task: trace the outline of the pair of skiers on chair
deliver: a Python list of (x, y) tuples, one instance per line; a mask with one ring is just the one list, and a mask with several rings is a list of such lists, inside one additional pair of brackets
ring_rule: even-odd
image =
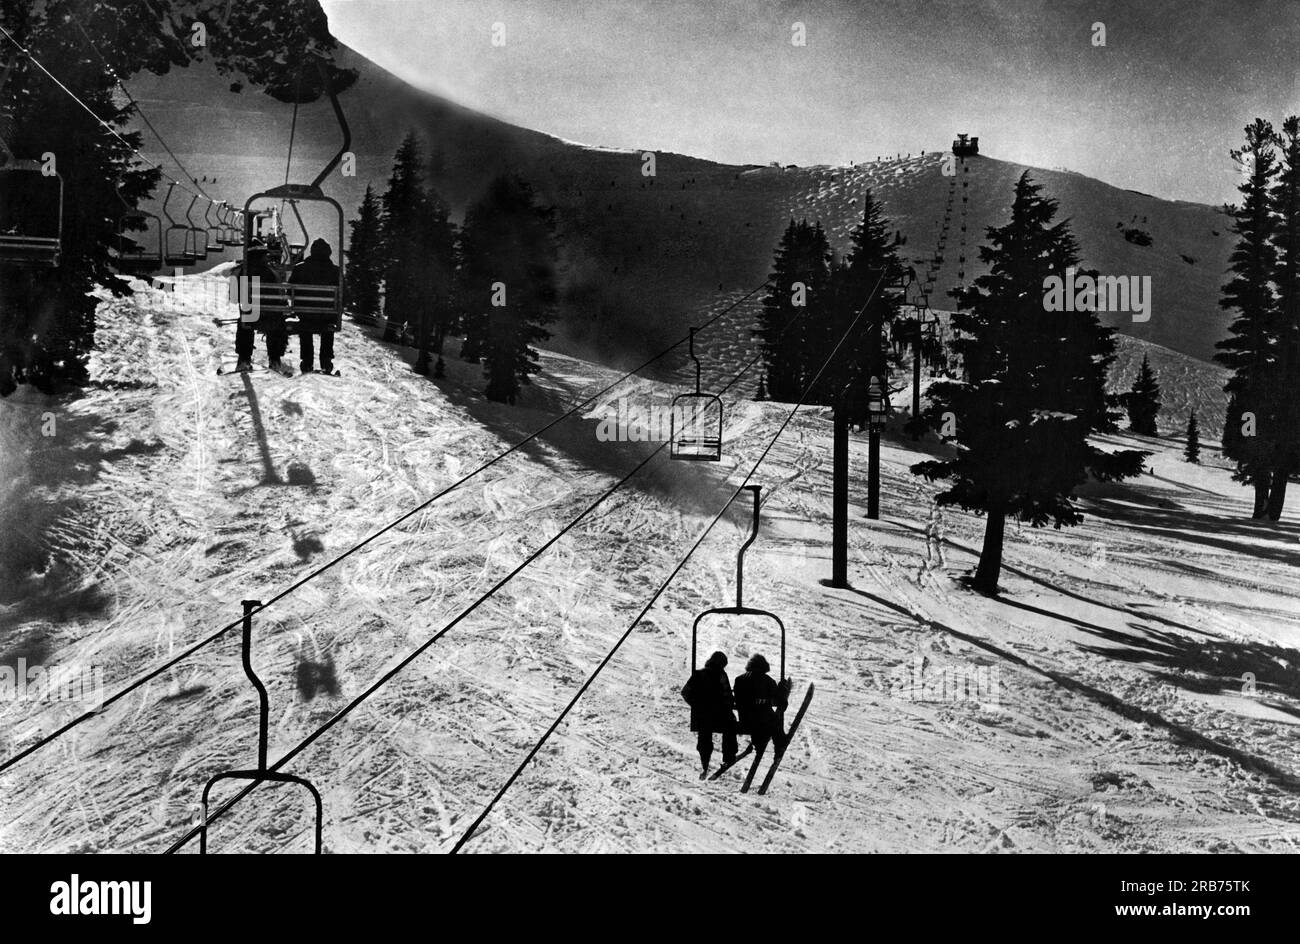
[(723, 765), (730, 765), (737, 757), (737, 733), (750, 735), (754, 750), (761, 755), (769, 741), (775, 741), (778, 751), (784, 747), (785, 733), (782, 729), (782, 715), (788, 704), (790, 680), (775, 681), (770, 675), (770, 666), (762, 655), (756, 654), (748, 660), (745, 673), (737, 678), (733, 689), (725, 670), (728, 660), (724, 653), (717, 651), (710, 656), (703, 668), (694, 671), (682, 690), (682, 695), (691, 708), (691, 730), (698, 733), (697, 747), (705, 774), (713, 751), (713, 734), (722, 734)]

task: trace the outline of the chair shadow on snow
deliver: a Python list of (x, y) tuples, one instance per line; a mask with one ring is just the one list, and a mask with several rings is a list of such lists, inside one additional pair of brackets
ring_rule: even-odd
[[(243, 392), (249, 404), (249, 415), (252, 423), (262, 469), (262, 477), (256, 484), (237, 490), (232, 494), (236, 497), (241, 496), (254, 488), (264, 486), (280, 486), (313, 487), (317, 484), (315, 476), (308, 466), (300, 462), (290, 462), (286, 469), (286, 477), (282, 477), (276, 469), (271, 455), (267, 433), (257, 392), (248, 373), (242, 374)], [(286, 412), (293, 416), (293, 409), (301, 413), (301, 408), (291, 401)]]

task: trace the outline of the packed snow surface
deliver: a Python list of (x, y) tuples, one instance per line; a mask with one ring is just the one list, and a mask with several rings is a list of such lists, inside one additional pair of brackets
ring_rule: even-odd
[[(936, 488), (907, 471), (937, 445), (886, 435), (880, 521), (865, 520), (865, 440), (854, 437), (849, 589), (829, 589), (830, 422), (820, 409), (797, 414), (753, 479), (764, 487), (763, 529), (746, 557), (745, 603), (780, 613), (789, 629), (787, 663), (797, 700), (811, 681), (818, 692), (768, 796), (739, 794), (741, 771), (702, 783), (680, 688), (688, 675), (694, 615), (735, 599), (735, 553), (748, 531), (748, 505), (738, 500), (494, 812), (466, 851), (881, 851), (1044, 852), (1293, 851), (1300, 836), (1298, 521), (1258, 524), (1206, 431), (1202, 466), (1183, 463), (1178, 438), (1106, 437), (1104, 445), (1150, 449), (1149, 476), (1083, 490), (1084, 524), (1061, 531), (1008, 527), (1002, 598), (990, 600), (963, 587), (983, 535), (981, 517), (931, 505)], [(0, 598), (0, 664), (98, 671), (108, 694), (239, 617), (241, 600), (267, 600), (614, 379), (614, 371), (551, 353), (516, 407), (485, 402), (479, 369), (450, 356), (444, 381), (412, 373), (412, 354), (350, 323), (336, 344), (341, 377), (216, 374), (234, 359), (218, 277), (187, 276), (167, 293), (102, 304), (90, 390), (78, 398), (47, 399), (25, 391), (0, 402), (5, 589)], [(789, 407), (729, 398), (724, 463), (670, 463), (666, 449), (559, 541), (287, 766), (321, 789), (327, 852), (447, 851), (662, 582), (776, 432)], [(279, 758), (551, 538), (660, 444), (602, 441), (596, 433), (619, 399), (663, 403), (681, 388), (636, 379), (328, 569), (255, 618), (253, 662), (270, 690), (270, 760)], [(161, 851), (193, 825), (206, 779), (256, 762), (257, 697), (242, 671), (237, 629), (0, 776), (0, 851)], [(281, 786), (256, 790), (210, 829), (213, 851), (308, 851), (312, 834), (306, 793)], [(84, 702), (14, 698), (0, 704), (0, 749), (7, 757), (85, 708)], [(734, 678), (751, 652), (779, 652), (770, 626), (735, 622), (703, 626), (700, 656), (724, 648)], [(1185, 414), (1164, 423), (1181, 436)]]

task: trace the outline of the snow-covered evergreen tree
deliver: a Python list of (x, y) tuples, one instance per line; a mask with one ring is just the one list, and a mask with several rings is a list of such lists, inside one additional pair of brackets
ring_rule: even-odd
[(1043, 196), (1026, 172), (1017, 183), (1009, 222), (1001, 228), (990, 227), (979, 254), (990, 270), (961, 295), (962, 309), (952, 320), (957, 335), (951, 345), (963, 362), (965, 379), (940, 382), (931, 388), (931, 419), (936, 429), (943, 426), (943, 414), (951, 412), (956, 419), (955, 458), (917, 463), (911, 470), (929, 479), (948, 479), (949, 487), (936, 500), (987, 514), (985, 538), (973, 585), (982, 592), (997, 592), (1007, 516), (1035, 525), (1073, 525), (1082, 519), (1072, 500), (1073, 491), (1090, 474), (1105, 480), (1137, 475), (1147, 453), (1132, 451), (1105, 453), (1088, 442), (1089, 433), (1114, 425), (1104, 393), (1106, 366), (1113, 355), (1114, 339), (1092, 311), (1048, 312), (1044, 305), (1045, 279), (1078, 264), (1078, 250), (1067, 221), (1055, 222), (1057, 202)]

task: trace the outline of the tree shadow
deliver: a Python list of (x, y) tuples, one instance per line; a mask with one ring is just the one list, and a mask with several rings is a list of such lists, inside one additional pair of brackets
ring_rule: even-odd
[[(1234, 554), (1240, 554), (1289, 566), (1300, 564), (1300, 528), (1280, 523), (1272, 523), (1215, 515), (1184, 508), (1173, 510), (1158, 508), (1122, 506), (1103, 498), (1091, 498), (1089, 511), (1098, 517), (1110, 521), (1121, 522), (1126, 529), (1135, 529), (1149, 535), (1197, 544)], [(1243, 542), (1232, 538), (1253, 538), (1256, 542), (1289, 540), (1291, 548), (1283, 548), (1272, 544)]]
[[(1008, 563), (1003, 559), (1002, 570), (1066, 597), (1091, 605), (1121, 613), (1137, 619), (1155, 622), (1207, 637), (1213, 636), (1206, 631), (1155, 613), (1146, 613), (1079, 593)], [(948, 546), (979, 558), (981, 551), (945, 537), (943, 543)], [(892, 519), (887, 519), (892, 525), (924, 535), (926, 529)], [(1002, 592), (990, 598), (1001, 600), (1008, 599), (1006, 593)]]
[[(885, 608), (901, 614), (921, 625), (946, 633), (1026, 670), (1050, 680), (1061, 687), (1127, 719), (1164, 731), (1177, 743), (1230, 760), (1249, 770), (1255, 771), (1288, 792), (1300, 795), (1300, 779), (1286, 768), (1233, 746), (1216, 741), (1185, 725), (1170, 720), (1152, 711), (1131, 704), (1116, 696), (1059, 672), (1041, 668), (991, 642), (913, 613), (903, 606), (864, 590), (848, 586), (848, 591), (866, 598)], [(1100, 649), (1099, 654), (1109, 657), (1115, 656), (1114, 650)], [(1294, 690), (1295, 679), (1288, 681)]]

